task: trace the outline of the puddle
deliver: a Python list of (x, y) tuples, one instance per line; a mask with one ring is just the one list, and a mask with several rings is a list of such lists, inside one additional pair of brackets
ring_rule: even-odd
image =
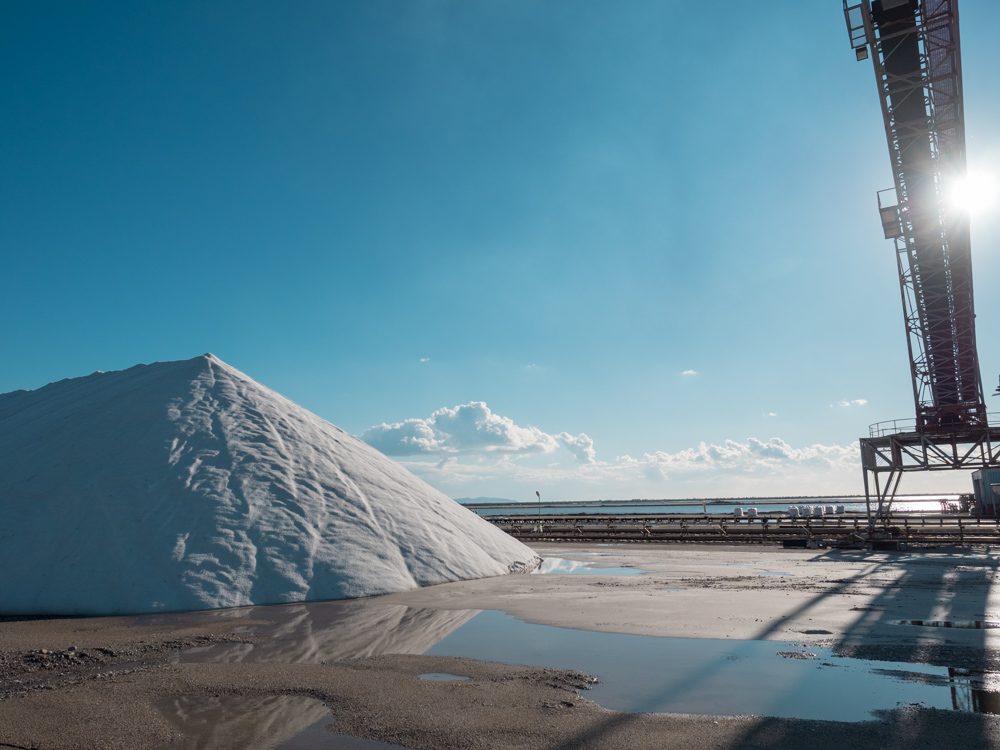
[(974, 670), (954, 668), (949, 668), (948, 673), (952, 687), (954, 708), (958, 710), (976, 713), (1000, 714), (1000, 675)]
[(540, 566), (531, 573), (544, 575), (551, 574), (565, 575), (570, 574), (625, 576), (637, 576), (649, 571), (631, 567), (594, 567), (597, 563), (585, 561), (551, 557), (544, 559)]
[(318, 663), (386, 654), (420, 654), (476, 615), (480, 610), (438, 610), (374, 603), (370, 600), (358, 599), (240, 609), (240, 617), (271, 621), (265, 625), (250, 626), (249, 631), (258, 643), (223, 643), (188, 649), (174, 657), (176, 661), (208, 663), (249, 662)]
[(431, 681), (464, 681), (470, 679), (466, 676), (463, 676), (446, 673), (424, 673), (417, 676), (421, 679)]
[(964, 629), (973, 629), (977, 630), (988, 629), (1000, 629), (1000, 622), (971, 620), (967, 621), (959, 620), (954, 621), (946, 620), (894, 620), (890, 624), (899, 625), (905, 625), (927, 627)]
[(311, 698), (285, 695), (256, 697), (216, 696), (184, 696), (160, 701), (157, 707), (174, 730), (186, 736), (158, 746), (156, 750), (404, 750), (401, 746), (335, 734), (327, 729), (335, 720), (322, 702)]
[(938, 667), (837, 657), (828, 649), (812, 644), (760, 641), (666, 638), (595, 632), (529, 624), (497, 611), (419, 609), (367, 599), (243, 609), (238, 616), (268, 623), (248, 626), (255, 643), (225, 643), (183, 651), (176, 660), (187, 662), (268, 662), (319, 663), (385, 654), (427, 654), (585, 671), (601, 681), (583, 695), (607, 708), (632, 712), (671, 712), (707, 715), (756, 715), (843, 721), (871, 720), (871, 712), (913, 703), (944, 709), (988, 711), (1000, 706), (1000, 685), (992, 686), (993, 676)]
[(660, 587), (656, 590), (665, 591), (683, 591), (687, 589), (683, 587)]
[[(873, 712), (916, 702), (934, 708), (967, 710), (971, 697), (963, 703), (953, 696), (974, 688), (958, 685), (948, 668), (837, 657), (827, 648), (785, 642), (666, 638), (583, 631), (524, 623), (498, 611), (484, 611), (428, 650), (427, 654), (465, 657), (518, 664), (580, 670), (596, 676), (601, 682), (582, 694), (605, 708), (631, 712), (668, 712), (707, 715), (756, 715), (843, 721), (871, 720)], [(989, 693), (989, 700), (979, 697), (976, 705), (988, 705), (995, 693)]]
[(789, 577), (793, 575), (791, 574), (782, 572), (762, 571), (754, 571), (755, 575), (771, 576), (784, 577)]

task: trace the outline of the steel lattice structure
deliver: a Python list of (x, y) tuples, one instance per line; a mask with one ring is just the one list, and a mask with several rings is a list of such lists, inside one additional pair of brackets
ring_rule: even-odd
[[(861, 443), (865, 488), (871, 506), (869, 474), (873, 477), (879, 512), (892, 501), (902, 472), (998, 466), (1000, 434), (988, 426), (977, 352), (968, 213), (948, 205), (948, 187), (966, 175), (965, 134), (957, 0), (866, 0), (851, 6), (844, 0), (844, 13), (857, 60), (873, 59), (895, 187), (879, 193), (879, 208), (886, 239), (894, 240), (908, 347), (916, 415), (915, 422), (891, 433), (877, 425)], [(894, 194), (894, 201), (881, 199), (885, 193)], [(879, 481), (882, 472), (890, 474), (884, 483)]]
[(985, 425), (985, 408), (975, 339), (974, 308), (968, 213), (949, 207), (945, 192), (949, 184), (965, 176), (965, 136), (957, 0), (876, 0), (846, 8), (845, 12), (855, 49), (871, 49), (895, 184), (896, 205), (879, 205), (887, 237), (895, 241), (909, 350), (918, 432)]

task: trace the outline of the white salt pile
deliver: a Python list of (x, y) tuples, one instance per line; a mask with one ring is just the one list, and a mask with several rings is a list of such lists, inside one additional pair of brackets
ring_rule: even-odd
[(175, 611), (368, 596), (444, 582), (498, 575), (535, 566), (534, 552), (438, 492), (366, 444), (208, 354), (188, 361), (160, 363), (61, 381), (36, 390), (0, 394), (0, 614), (106, 614)]

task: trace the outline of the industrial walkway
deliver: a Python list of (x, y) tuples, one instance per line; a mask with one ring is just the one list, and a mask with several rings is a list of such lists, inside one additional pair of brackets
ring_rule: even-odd
[[(792, 518), (786, 513), (761, 513), (757, 518), (712, 514), (595, 515), (492, 516), (483, 518), (507, 533), (523, 541), (686, 542), (724, 543), (772, 543), (842, 545), (860, 543), (868, 536), (867, 517), (862, 513), (849, 513), (806, 518)], [(1000, 544), (1000, 519), (953, 513), (928, 514), (898, 513), (877, 524), (876, 538), (914, 544)]]

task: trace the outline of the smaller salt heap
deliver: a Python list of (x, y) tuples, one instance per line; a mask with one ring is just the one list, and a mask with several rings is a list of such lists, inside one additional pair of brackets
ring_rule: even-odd
[(19, 391), (0, 395), (0, 614), (99, 615), (190, 610), (361, 597), (529, 569), (538, 564), (534, 552), (435, 490), (368, 445), (208, 354), (186, 361), (159, 363), (60, 381), (34, 391)]

